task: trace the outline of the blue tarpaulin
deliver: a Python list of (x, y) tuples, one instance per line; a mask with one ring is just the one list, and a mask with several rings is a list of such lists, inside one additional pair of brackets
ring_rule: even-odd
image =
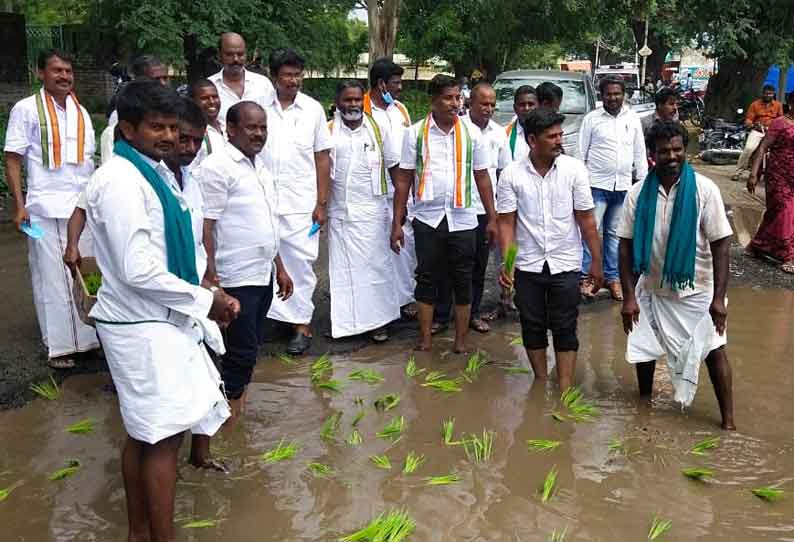
[[(772, 65), (767, 74), (764, 84), (770, 84), (777, 89), (780, 69), (778, 65)], [(789, 68), (787, 77), (786, 92), (794, 91), (794, 63)]]

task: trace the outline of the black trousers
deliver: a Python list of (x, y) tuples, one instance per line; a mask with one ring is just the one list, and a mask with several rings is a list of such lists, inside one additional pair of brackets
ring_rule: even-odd
[[(478, 225), (476, 229), (476, 241), (472, 275), (472, 288), (471, 319), (479, 317), (481, 300), (483, 296), (485, 277), (490, 254), (490, 247), (487, 232), (487, 225), (488, 221), (486, 215), (478, 215)], [(441, 287), (439, 300), (435, 306), (434, 321), (445, 323), (451, 319), (453, 301), (451, 283), (445, 279)]]
[(248, 286), (225, 288), (227, 294), (237, 299), (240, 303), (240, 312), (238, 316), (225, 331), (224, 338), (226, 353), (221, 360), (221, 376), (224, 383), (226, 394), (229, 399), (239, 399), (246, 387), (250, 382), (257, 358), (258, 346), (263, 333), (266, 316), (272, 301), (274, 279), (271, 279), (271, 284), (267, 286)]
[(578, 351), (579, 344), (577, 334), (578, 305), (580, 301), (580, 295), (578, 278), (579, 273), (575, 271), (565, 272), (552, 275), (546, 263), (541, 273), (534, 273), (515, 270), (515, 303), (518, 309), (522, 331), (523, 344), (528, 350), (544, 349), (548, 346), (547, 329), (552, 331), (555, 352)]
[(440, 301), (444, 280), (448, 280), (455, 297), (455, 303), (461, 305), (469, 305), (472, 301), (472, 273), (475, 253), (476, 233), (475, 229), (463, 231), (450, 232), (445, 217), (437, 228), (433, 228), (414, 218), (413, 223), (417, 260), (415, 298), (417, 302), (434, 305)]

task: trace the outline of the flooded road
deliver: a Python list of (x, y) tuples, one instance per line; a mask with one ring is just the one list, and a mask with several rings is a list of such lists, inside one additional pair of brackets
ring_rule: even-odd
[[(658, 371), (653, 406), (638, 402), (633, 370), (623, 360), (625, 342), (616, 303), (587, 306), (580, 321), (581, 352), (576, 376), (586, 398), (600, 410), (592, 422), (555, 421), (551, 412), (560, 409), (555, 390), (531, 385), (532, 376), (505, 370), (528, 362), (520, 347), (509, 344), (519, 333), (517, 322), (504, 323), (488, 336), (471, 337), (490, 361), (461, 392), (446, 394), (423, 386), (425, 374), (410, 379), (404, 372), (411, 344), (401, 341), (333, 358), (334, 378), (345, 384), (339, 393), (314, 388), (309, 381), (310, 358), (289, 367), (276, 358), (261, 359), (248, 395), (245, 423), (213, 440), (213, 449), (232, 469), (230, 476), (196, 470), (182, 464), (176, 502), (179, 541), (329, 541), (357, 530), (384, 510), (405, 509), (417, 522), (414, 542), (486, 541), (490, 542), (547, 541), (555, 530), (567, 529), (567, 541), (645, 541), (654, 516), (672, 521), (672, 529), (658, 540), (693, 541), (794, 541), (794, 377), (791, 362), (794, 345), (794, 291), (730, 290), (728, 353), (733, 369), (738, 433), (719, 431), (719, 411), (704, 367), (696, 402), (684, 414), (674, 403), (665, 371)], [(23, 408), (0, 413), (0, 488), (17, 486), (0, 505), (2, 541), (116, 541), (126, 537), (126, 515), (118, 452), (124, 436), (108, 374), (68, 378), (59, 401), (36, 400)], [(442, 422), (454, 417), (456, 441), (465, 433), (496, 432), (491, 459), (480, 464), (469, 460), (460, 445), (445, 445), (441, 435)], [(458, 376), (467, 360), (443, 352), (452, 346), (450, 335), (438, 339), (434, 354), (417, 354), (416, 366)], [(299, 450), (293, 459), (269, 464), (260, 457), (281, 440), (297, 442)], [(392, 418), (401, 416), (407, 424), (401, 439), (394, 443), (375, 436)], [(386, 380), (376, 386), (346, 378), (353, 370), (370, 368), (381, 372)], [(788, 492), (779, 502), (767, 503), (749, 493), (759, 486), (778, 486)], [(538, 493), (548, 470), (558, 468), (556, 487), (550, 501), (543, 503)], [(366, 414), (357, 426), (363, 441), (356, 447), (346, 442), (359, 409), (355, 399), (363, 398)], [(82, 463), (76, 474), (58, 482), (47, 477), (73, 457)], [(702, 457), (688, 453), (694, 444), (710, 436), (722, 437), (718, 447)], [(322, 423), (336, 412), (343, 413), (337, 434), (329, 440), (320, 437)], [(377, 412), (372, 401), (388, 393), (400, 394), (400, 403), (389, 412)], [(706, 482), (690, 481), (680, 473), (686, 467), (711, 468), (714, 477)], [(562, 442), (555, 450), (534, 453), (527, 448), (528, 439), (548, 439)], [(407, 453), (424, 454), (425, 461), (412, 475), (401, 472)], [(94, 430), (87, 434), (65, 433), (66, 426), (87, 418), (94, 419)], [(452, 485), (427, 486), (426, 477), (456, 473), (461, 481)], [(334, 469), (328, 477), (315, 477), (306, 467), (316, 461)], [(207, 519), (218, 521), (215, 526), (201, 529), (181, 528), (187, 522)], [(393, 469), (378, 469), (369, 458), (386, 454)]]

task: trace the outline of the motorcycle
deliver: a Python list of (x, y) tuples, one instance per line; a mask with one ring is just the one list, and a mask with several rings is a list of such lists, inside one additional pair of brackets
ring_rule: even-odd
[(679, 119), (682, 121), (690, 120), (694, 126), (701, 127), (703, 123), (705, 107), (704, 101), (701, 95), (693, 89), (685, 90), (679, 89), (679, 98), (678, 107)]
[(747, 135), (747, 130), (741, 119), (743, 108), (737, 111), (738, 117), (734, 123), (723, 119), (707, 119), (704, 128), (699, 136), (699, 140), (701, 152), (701, 159), (716, 165), (723, 165), (737, 162), (744, 148)]

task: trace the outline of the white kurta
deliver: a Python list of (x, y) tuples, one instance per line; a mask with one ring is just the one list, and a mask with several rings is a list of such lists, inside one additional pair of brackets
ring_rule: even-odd
[[(155, 192), (132, 164), (124, 158), (115, 156), (95, 172), (86, 189), (87, 224), (95, 239), (97, 262), (102, 273), (102, 285), (91, 315), (95, 320), (118, 395), (123, 422), (130, 437), (143, 442), (154, 443), (189, 429), (198, 434), (214, 434), (230, 413), (220, 388), (220, 377), (204, 346), (204, 341), (219, 354), (224, 352), (219, 327), (206, 318), (214, 297), (210, 291), (180, 279), (167, 270), (163, 209)], [(185, 209), (190, 209), (194, 232), (201, 229), (202, 213), (193, 211), (193, 204), (183, 194), (166, 164), (149, 162), (165, 181)], [(200, 276), (203, 254), (197, 249), (197, 266)]]
[(386, 222), (388, 218), (386, 194), (374, 194), (373, 176), (377, 181), (384, 158), (387, 170), (399, 162), (399, 151), (393, 144), (389, 132), (382, 132), (383, 156), (364, 125), (352, 131), (337, 118), (333, 137), (331, 195), (329, 205), (329, 266), (332, 336), (336, 338), (360, 334), (377, 329), (398, 318), (400, 306), (392, 282), (393, 276)]
[[(66, 224), (77, 203), (78, 197), (93, 171), (93, 155), (95, 147), (95, 137), (90, 118), (84, 108), (85, 130), (84, 160), (82, 164), (64, 162), (58, 169), (45, 168), (42, 162), (41, 131), (35, 97), (31, 96), (18, 102), (11, 111), (6, 134), (5, 151), (23, 155), (27, 174), (26, 208), (32, 224), (39, 226), (45, 233), (41, 240), (28, 239), (29, 257), (35, 307), (43, 342), (50, 358), (91, 350), (99, 346), (94, 330), (79, 319), (72, 294), (72, 278), (62, 260), (66, 242)], [(66, 111), (55, 102), (55, 109), (61, 142), (66, 141), (68, 131)], [(93, 253), (90, 235), (81, 241), (81, 251), (85, 256)]]

